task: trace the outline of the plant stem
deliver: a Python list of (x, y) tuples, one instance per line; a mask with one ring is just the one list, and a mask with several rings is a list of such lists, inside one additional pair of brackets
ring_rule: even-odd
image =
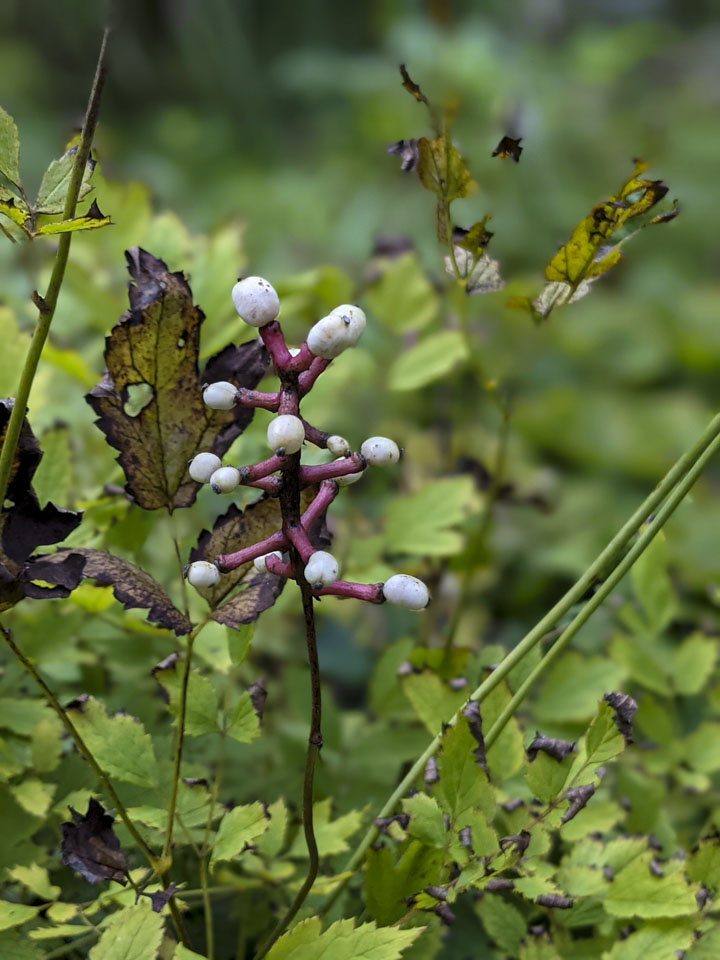
[[(481, 702), (576, 603), (580, 601), (596, 579), (637, 532), (649, 516), (690, 472), (696, 478), (695, 467), (699, 462), (698, 473), (708, 458), (704, 456), (712, 444), (713, 453), (720, 438), (720, 413), (712, 420), (695, 444), (679, 458), (655, 489), (643, 502), (573, 586), (506, 656), (496, 668), (471, 695), (469, 700)], [(428, 760), (437, 752), (443, 735), (439, 733), (422, 753), (375, 817), (380, 818), (391, 815), (397, 804), (422, 773)], [(354, 872), (378, 834), (378, 829), (373, 825), (368, 830), (344, 867), (342, 872)], [(329, 910), (345, 886), (346, 879), (326, 899), (319, 909), (321, 914)], [(456, 724), (463, 707), (449, 719), (447, 726)], [(679, 499), (687, 492), (683, 482)], [(630, 563), (637, 559), (638, 552)]]
[[(60, 235), (54, 263), (47, 291), (44, 298), (34, 295), (33, 299), (38, 307), (38, 321), (25, 360), (0, 456), (0, 508), (4, 503), (16, 450), (29, 397), (36, 371), (55, 311), (67, 264), (72, 235), (72, 231)], [(109, 32), (106, 27), (102, 40), (80, 140), (77, 149), (63, 211), (63, 220), (72, 219), (75, 213), (83, 176), (88, 159), (98, 118), (101, 95), (105, 77), (105, 56)]]
[(644, 531), (640, 535), (635, 543), (592, 597), (562, 633), (520, 686), (498, 717), (485, 738), (486, 750), (494, 744), (535, 683), (560, 656), (580, 629), (600, 606), (629, 570), (670, 518), (696, 481), (708, 461), (720, 448), (720, 435), (710, 445), (674, 490)]
[[(321, 685), (312, 594), (311, 589), (304, 577), (304, 565), (289, 533), (290, 529), (301, 529), (300, 506), (300, 481), (301, 477), (300, 452), (288, 458), (282, 472), (283, 480), (280, 496), (280, 501), (284, 530), (290, 542), (290, 559), (301, 594), (302, 599), (311, 690), (311, 717), (303, 784), (303, 829), (308, 852), (308, 868), (306, 877), (293, 902), (255, 954), (255, 960), (262, 960), (295, 917), (313, 886), (319, 870), (319, 854), (313, 825), (313, 792), (315, 767), (318, 753), (323, 744), (321, 727), (322, 717)], [(297, 414), (298, 377), (296, 373), (285, 371), (281, 374), (282, 391), (295, 396)]]

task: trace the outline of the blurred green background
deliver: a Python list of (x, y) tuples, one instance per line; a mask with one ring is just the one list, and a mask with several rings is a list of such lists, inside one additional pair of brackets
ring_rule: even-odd
[[(494, 523), (459, 626), (458, 639), (488, 664), (549, 608), (720, 407), (720, 245), (716, 223), (720, 153), (720, 24), (715, 3), (659, 0), (332, 3), (135, 0), (119, 4), (97, 145), (103, 176), (96, 176), (97, 200), (116, 225), (73, 240), (70, 268), (30, 406), (31, 421), (47, 454), (36, 479), (40, 498), (87, 511), (76, 540), (129, 556), (180, 596), (166, 517), (143, 512), (103, 486), (125, 482), (83, 396), (103, 372), (103, 340), (126, 306), (125, 247), (139, 244), (189, 275), (194, 295), (207, 314), (202, 357), (251, 332), (235, 318), (228, 293), (239, 271), (267, 276), (281, 293), (282, 319), (293, 344), (328, 307), (353, 298), (367, 310), (369, 323), (361, 346), (336, 361), (306, 404), (305, 415), (320, 427), (346, 435), (355, 448), (373, 432), (396, 437), (409, 453), (397, 471), (379, 472), (343, 493), (331, 510), (335, 548), (347, 574), (371, 582), (398, 568), (427, 577), (436, 602), (427, 616), (325, 601), (319, 612), (322, 671), (336, 698), (326, 697), (327, 745), (319, 789), (336, 794), (341, 808), (378, 804), (402, 763), (415, 757), (427, 740), (394, 682), (394, 669), (415, 643), (440, 644), (454, 608), (464, 533), (486, 502), (483, 468), (493, 470), (501, 420), (483, 381), (494, 378), (511, 411), (505, 480), (514, 488), (494, 508)], [(4, 0), (0, 7), (0, 100), (21, 128), (21, 171), (31, 194), (83, 114), (105, 12), (101, 3)], [(147, 723), (165, 729), (148, 665), (169, 653), (173, 639), (120, 610), (107, 592), (83, 588), (65, 603), (23, 604), (12, 615), (18, 637), (66, 697), (91, 691), (115, 709), (129, 706)], [(624, 261), (585, 298), (535, 328), (528, 316), (504, 308), (508, 295), (538, 293), (544, 266), (589, 209), (630, 177), (633, 157), (643, 157), (681, 203), (681, 217), (632, 240)], [(388, 142), (428, 134), (426, 112), (400, 86), (401, 61), (432, 100), (458, 102), (452, 135), (480, 189), (452, 209), (464, 227), (492, 212), (492, 252), (509, 284), (502, 293), (460, 301), (443, 269), (431, 196), (386, 153)], [(300, 770), (306, 726), (306, 676), (295, 592), (289, 589), (259, 623), (247, 682), (263, 670), (270, 693), (266, 736), (241, 755), (254, 761), (252, 782), (239, 767), (228, 782), (233, 798), (275, 797)], [(714, 464), (668, 528), (668, 557), (684, 615), (672, 643), (693, 624), (716, 633), (720, 600), (720, 465)], [(29, 292), (47, 284), (51, 250), (42, 240), (13, 246), (0, 237), (0, 395), (12, 395), (34, 317)], [(419, 339), (457, 327), (464, 316), (474, 355), (418, 390), (392, 390), (393, 363)], [(184, 555), (226, 504), (206, 489), (175, 521)], [(587, 627), (575, 644), (585, 657), (604, 653), (621, 597)], [(227, 460), (246, 463), (264, 456), (266, 416), (260, 413)], [(588, 718), (606, 684), (642, 682), (643, 665), (629, 665), (615, 652), (617, 663), (585, 700)], [(417, 253), (399, 261), (370, 256), (378, 236), (408, 237)], [(490, 158), (503, 133), (524, 137), (520, 164)], [(223, 670), (221, 632), (197, 644), (203, 664)], [(548, 687), (544, 698), (562, 702), (588, 662), (573, 660), (564, 688)], [(556, 724), (545, 715), (545, 732), (575, 735), (580, 715)], [(193, 774), (204, 775), (205, 747), (187, 747)], [(8, 667), (0, 691), (12, 696), (20, 681), (17, 667)], [(383, 665), (368, 696), (370, 672), (389, 643), (395, 644)], [(369, 706), (389, 727), (353, 710)]]

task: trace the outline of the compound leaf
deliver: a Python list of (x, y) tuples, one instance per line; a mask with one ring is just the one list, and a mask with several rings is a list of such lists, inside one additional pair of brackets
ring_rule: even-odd
[(401, 953), (418, 938), (425, 928), (400, 929), (392, 927), (377, 927), (374, 921), (355, 927), (352, 919), (342, 919), (331, 925), (325, 932), (321, 933), (319, 925), (307, 923), (299, 935), (294, 930), (280, 938), (268, 954), (268, 960), (358, 960), (399, 960)]
[(248, 845), (253, 841), (263, 835), (269, 826), (270, 822), (261, 803), (257, 802), (250, 804), (236, 807), (225, 815), (220, 823), (217, 836), (213, 850), (211, 863), (221, 860), (230, 860), (239, 854)]
[[(186, 700), (185, 733), (190, 736), (200, 736), (218, 732), (217, 714), (219, 706), (217, 693), (209, 679), (191, 669), (188, 679)], [(154, 668), (153, 675), (158, 682), (167, 692), (170, 698), (170, 711), (175, 718), (179, 716), (183, 669), (179, 668), (180, 662), (176, 654), (172, 654)]]
[[(71, 179), (77, 151), (77, 146), (73, 146), (58, 159), (51, 162), (42, 179), (35, 205), (35, 211), (40, 214), (52, 215), (62, 213)], [(93, 158), (89, 158), (85, 167), (78, 197), (78, 201), (82, 200), (93, 188), (89, 182), (93, 174), (96, 164)]]
[[(268, 364), (268, 355), (259, 339), (235, 349), (232, 345), (210, 360), (201, 378), (198, 369), (199, 338), (204, 315), (193, 303), (192, 293), (182, 273), (169, 273), (166, 264), (138, 247), (126, 253), (130, 275), (130, 310), (122, 317), (106, 340), (106, 374), (86, 398), (99, 417), (97, 424), (120, 454), (118, 460), (126, 474), (128, 491), (144, 509), (185, 507), (194, 502), (199, 485), (188, 477), (187, 463), (198, 451), (209, 451), (221, 456), (252, 419), (252, 409), (237, 407), (231, 411), (211, 410), (202, 400), (202, 383), (228, 379), (239, 386), (256, 387)], [(139, 398), (143, 405), (138, 411), (132, 402)]]

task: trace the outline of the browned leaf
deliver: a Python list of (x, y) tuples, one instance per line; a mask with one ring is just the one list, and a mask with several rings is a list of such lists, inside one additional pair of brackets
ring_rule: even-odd
[(527, 750), (528, 759), (532, 762), (536, 757), (539, 751), (543, 752), (560, 762), (569, 754), (575, 750), (576, 745), (574, 741), (569, 741), (548, 737), (538, 732)]
[(638, 708), (638, 704), (631, 696), (618, 692), (605, 693), (603, 699), (610, 704), (614, 711), (614, 718), (615, 724), (618, 730), (623, 736), (627, 745), (631, 745), (633, 741), (632, 721)]
[[(11, 473), (7, 496), (10, 505), (0, 512), (0, 611), (10, 608), (26, 596), (37, 598), (67, 596), (70, 591), (65, 586), (45, 587), (32, 583), (30, 554), (39, 546), (62, 542), (81, 522), (82, 514), (59, 508), (50, 503), (41, 508), (32, 486), (33, 476), (42, 456), (39, 446), (26, 418), (22, 424), (19, 442)], [(0, 441), (4, 438), (13, 404), (13, 399), (0, 400)]]
[(402, 79), (402, 86), (407, 91), (419, 102), (428, 103), (426, 96), (422, 92), (419, 86), (413, 82), (408, 73), (405, 64), (401, 64), (399, 67)]
[(126, 475), (128, 491), (143, 509), (186, 507), (193, 503), (199, 486), (187, 475), (187, 462), (199, 451), (209, 451), (221, 456), (252, 419), (252, 408), (237, 407), (230, 411), (211, 410), (202, 401), (202, 383), (223, 379), (250, 388), (257, 386), (269, 363), (267, 352), (259, 340), (237, 347), (229, 346), (210, 361), (201, 377), (198, 370), (199, 339), (204, 315), (192, 302), (192, 293), (182, 273), (169, 273), (166, 264), (138, 247), (126, 253), (131, 280), (129, 290), (130, 310), (122, 317), (105, 342), (106, 374), (86, 398), (100, 418), (97, 422), (110, 444), (121, 452), (118, 459)]
[(389, 145), (386, 149), (387, 154), (401, 157), (401, 170), (404, 172), (410, 172), (416, 169), (419, 157), (418, 139), (414, 138), (400, 140)]
[(242, 589), (213, 611), (211, 616), (214, 620), (237, 630), (241, 625), (251, 623), (265, 610), (273, 605), (282, 591), (285, 584), (285, 579), (269, 574), (260, 573), (251, 568), (241, 582)]
[(491, 218), (491, 214), (486, 214), (481, 221), (478, 222), (468, 229), (464, 229), (456, 226), (453, 231), (453, 243), (470, 252), (474, 258), (479, 258), (483, 253), (485, 248), (490, 241), (494, 234), (487, 229), (487, 223)]
[(63, 864), (78, 872), (92, 884), (108, 879), (124, 884), (127, 873), (127, 863), (121, 850), (119, 841), (112, 829), (113, 817), (108, 814), (99, 802), (92, 797), (89, 802), (87, 813), (84, 817), (70, 806), (72, 821), (61, 824), (62, 836), (61, 857)]
[(492, 157), (499, 157), (503, 159), (511, 159), (518, 163), (524, 147), (520, 146), (522, 137), (515, 139), (506, 135), (501, 140), (498, 145), (492, 153)]
[(149, 609), (147, 620), (180, 635), (187, 635), (193, 628), (188, 620), (174, 605), (164, 590), (149, 574), (126, 560), (97, 550), (86, 548), (62, 549), (53, 554), (34, 561), (30, 569), (33, 579), (61, 585), (69, 590), (74, 589), (82, 579), (92, 579), (101, 585), (112, 585), (114, 595), (126, 609)]

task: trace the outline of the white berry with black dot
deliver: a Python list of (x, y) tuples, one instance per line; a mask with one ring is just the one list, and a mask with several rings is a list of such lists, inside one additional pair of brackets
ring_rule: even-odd
[(232, 289), (232, 301), (239, 316), (248, 324), (254, 327), (261, 327), (273, 321), (278, 315), (280, 306), (277, 292), (269, 282), (263, 278), (255, 276), (251, 276), (238, 281)]
[(370, 465), (381, 467), (395, 464), (399, 462), (401, 454), (400, 449), (395, 441), (385, 437), (376, 436), (369, 438), (362, 443), (360, 451)]
[(273, 419), (267, 427), (267, 442), (272, 450), (283, 455), (290, 455), (299, 451), (305, 439), (305, 432), (303, 422), (297, 417), (290, 414), (281, 414)]

